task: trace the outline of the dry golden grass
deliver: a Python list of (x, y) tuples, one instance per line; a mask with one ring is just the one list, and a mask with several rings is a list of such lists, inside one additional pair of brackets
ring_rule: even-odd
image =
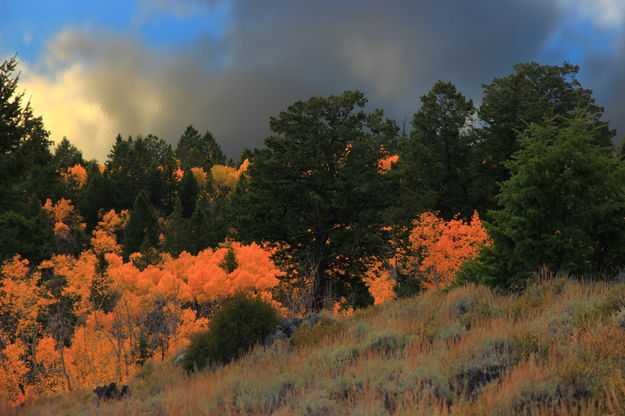
[[(533, 283), (521, 296), (500, 296), (483, 287), (467, 286), (444, 293), (429, 293), (413, 298), (390, 302), (361, 311), (319, 330), (308, 329), (296, 345), (282, 342), (267, 348), (258, 347), (241, 359), (219, 369), (188, 377), (171, 362), (149, 363), (131, 383), (132, 396), (128, 399), (97, 404), (91, 392), (78, 392), (45, 399), (16, 410), (0, 406), (0, 414), (59, 415), (385, 415), (625, 415), (625, 284), (587, 283), (553, 277)], [(321, 334), (319, 340), (311, 340), (313, 334)]]

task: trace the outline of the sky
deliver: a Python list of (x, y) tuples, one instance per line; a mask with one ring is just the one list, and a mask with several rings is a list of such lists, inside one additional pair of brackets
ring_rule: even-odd
[(114, 0), (91, 2), (72, 0), (0, 0), (0, 60), (18, 54), (21, 87), (56, 142), (65, 136), (82, 150), (86, 158), (104, 161), (116, 135), (154, 134), (175, 145), (187, 125), (213, 133), (228, 156), (236, 159), (243, 147), (261, 147), (269, 132), (269, 120), (294, 102), (316, 96), (338, 94), (347, 89), (361, 89), (369, 100), (369, 108), (381, 108), (401, 125), (409, 122), (419, 107), (419, 99), (439, 80), (450, 81), (479, 105), (483, 84), (511, 73), (514, 63), (533, 61), (553, 65), (568, 61), (581, 67), (579, 78), (585, 88), (590, 88), (621, 139), (625, 134), (625, 9), (625, 0), (262, 0)]

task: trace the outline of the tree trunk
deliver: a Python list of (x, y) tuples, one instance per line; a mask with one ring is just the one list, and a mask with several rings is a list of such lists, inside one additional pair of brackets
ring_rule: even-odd
[(62, 344), (62, 340), (59, 345), (59, 349), (62, 368), (62, 370), (64, 374), (66, 380), (68, 391), (71, 392), (73, 391), (70, 376), (67, 370), (64, 357), (64, 347)]
[(314, 279), (313, 296), (313, 303), (312, 307), (313, 311), (318, 312), (324, 309), (332, 309), (332, 285), (331, 279), (327, 276), (325, 265), (319, 265), (315, 273)]

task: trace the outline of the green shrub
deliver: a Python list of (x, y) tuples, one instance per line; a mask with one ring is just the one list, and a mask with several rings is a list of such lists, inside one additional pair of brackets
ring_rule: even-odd
[(519, 347), (517, 343), (513, 338), (502, 336), (495, 336), (481, 341), (477, 344), (472, 346), (465, 351), (462, 357), (454, 362), (451, 367), (451, 372), (456, 383), (456, 388), (460, 391), (464, 392), (467, 398), (475, 398), (479, 394), (483, 387), (492, 381), (501, 377), (504, 372), (512, 368), (519, 360)]
[(623, 291), (622, 287), (617, 287), (619, 288), (614, 288), (614, 290), (607, 294), (601, 300), (596, 303), (595, 307), (600, 310), (603, 314), (607, 315), (611, 315), (625, 307), (625, 291)]
[(348, 346), (342, 345), (327, 351), (319, 357), (319, 364), (325, 365), (327, 368), (334, 369), (352, 365), (360, 353), (360, 349), (356, 346)]
[(400, 350), (403, 350), (408, 343), (409, 339), (405, 334), (389, 331), (379, 333), (375, 333), (369, 336), (365, 342), (360, 345), (361, 351), (374, 351), (378, 353), (388, 355)]
[(449, 406), (452, 402), (453, 395), (450, 383), (444, 373), (440, 362), (435, 359), (425, 362), (424, 362), (422, 366), (417, 367), (412, 377), (420, 392), (420, 394), (426, 394), (443, 402)]
[(357, 322), (353, 327), (353, 332), (356, 337), (358, 340), (362, 340), (366, 337), (370, 330), (370, 326), (365, 322)]
[(321, 416), (330, 414), (333, 408), (336, 407), (336, 401), (330, 400), (328, 396), (328, 392), (325, 390), (313, 390), (305, 396), (302, 400), (297, 403), (297, 411), (293, 414), (298, 414), (312, 416)]
[(497, 404), (490, 414), (494, 416), (520, 414), (543, 414), (540, 409), (552, 409), (560, 403), (565, 403), (572, 405), (585, 398), (591, 397), (600, 386), (600, 381), (595, 370), (589, 368), (588, 364), (575, 359), (552, 368), (544, 369), (545, 373), (526, 379), (520, 379), (513, 381), (512, 387), (508, 387), (509, 396), (503, 396), (501, 402)]
[(450, 307), (450, 311), (454, 316), (461, 317), (470, 312), (476, 309), (478, 305), (477, 299), (474, 294), (468, 294), (452, 301)]
[(446, 326), (440, 328), (436, 336), (436, 338), (446, 342), (456, 342), (462, 338), (462, 337), (466, 336), (468, 332), (465, 325), (457, 321), (453, 321), (450, 325)]
[(294, 346), (300, 347), (306, 345), (314, 345), (327, 338), (334, 338), (336, 337), (345, 331), (345, 326), (330, 316), (322, 313), (318, 322), (313, 325), (304, 324), (294, 331), (291, 337), (291, 340)]
[(272, 306), (258, 298), (251, 298), (242, 294), (238, 294), (224, 302), (221, 310), (217, 312), (211, 321), (209, 330), (197, 334), (192, 340), (184, 358), (184, 368), (190, 372), (196, 369), (201, 369), (212, 363), (219, 364), (225, 364), (238, 357), (254, 345), (262, 341), (275, 327), (279, 321), (278, 314)]
[(526, 330), (521, 331), (514, 337), (519, 347), (519, 354), (522, 359), (529, 359), (532, 354), (536, 354), (540, 352), (540, 342), (539, 335), (536, 331)]
[(327, 387), (328, 397), (333, 400), (344, 400), (353, 395), (359, 392), (362, 392), (364, 388), (364, 378), (360, 377), (342, 375), (330, 381)]
[(296, 385), (297, 380), (291, 375), (287, 374), (279, 374), (274, 377), (270, 377), (263, 383), (258, 383), (247, 380), (241, 380), (237, 383), (231, 386), (232, 390), (230, 394), (234, 397), (233, 404), (241, 414), (263, 414), (268, 415), (273, 413), (280, 406), (287, 404), (287, 396), (293, 390)]
[(211, 357), (215, 357), (215, 344), (213, 341), (213, 333), (208, 329), (207, 331), (198, 332), (191, 338), (191, 342), (184, 355), (183, 363), (183, 367), (188, 373), (205, 368), (209, 363), (210, 365)]

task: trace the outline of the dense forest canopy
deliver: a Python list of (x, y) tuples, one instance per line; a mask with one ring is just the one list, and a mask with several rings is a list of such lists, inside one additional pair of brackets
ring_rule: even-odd
[(262, 149), (244, 150), (239, 162), (228, 161), (213, 134), (187, 127), (174, 147), (157, 136), (117, 137), (104, 163), (84, 159), (80, 150), (65, 138), (54, 147), (40, 117), (23, 97), (14, 58), (0, 64), (0, 386), (14, 403), (51, 391), (69, 390), (131, 376), (147, 359), (169, 357), (188, 344), (191, 334), (205, 327), (221, 301), (243, 290), (274, 305), (284, 315), (301, 315), (322, 309), (351, 310), (396, 297), (473, 281), (514, 291), (541, 267), (593, 278), (611, 278), (625, 267), (625, 154), (623, 145), (612, 147), (614, 133), (592, 95), (576, 78), (579, 68), (566, 62), (561, 65), (517, 64), (509, 75), (484, 84), (481, 105), (477, 106), (450, 82), (439, 81), (422, 98), (408, 131), (403, 131), (379, 109), (369, 109), (363, 92), (355, 91), (297, 101), (269, 121), (271, 133)]

